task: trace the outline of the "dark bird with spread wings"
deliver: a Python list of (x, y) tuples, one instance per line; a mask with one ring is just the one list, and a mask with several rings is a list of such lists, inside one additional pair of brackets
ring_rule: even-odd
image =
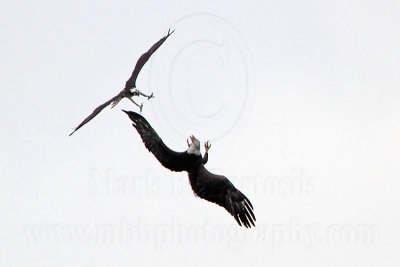
[(97, 107), (93, 112), (80, 123), (69, 136), (79, 129), (91, 120), (98, 114), (106, 107), (111, 104), (111, 108), (117, 105), (123, 98), (127, 98), (140, 108), (140, 112), (142, 110), (143, 104), (139, 105), (133, 99), (133, 97), (141, 95), (149, 99), (153, 97), (153, 92), (149, 95), (144, 94), (136, 88), (136, 81), (139, 74), (142, 68), (152, 55), (165, 41), (174, 31), (169, 30), (166, 36), (162, 38), (157, 42), (146, 52), (139, 58), (137, 62), (130, 78), (126, 81), (124, 89), (115, 96), (106, 102)]
[(225, 208), (235, 219), (240, 226), (243, 225), (248, 228), (255, 225), (256, 218), (253, 212), (253, 207), (249, 199), (242, 193), (224, 176), (211, 173), (204, 166), (208, 160), (208, 151), (211, 146), (208, 141), (205, 144), (205, 153), (203, 158), (200, 151), (200, 141), (193, 136), (190, 136), (191, 144), (187, 140), (188, 150), (181, 152), (176, 152), (167, 147), (162, 140), (144, 117), (137, 113), (130, 111), (124, 111), (133, 122), (134, 127), (140, 135), (145, 146), (157, 159), (163, 166), (173, 171), (179, 172), (184, 171), (188, 172), (189, 179), (192, 189), (197, 196), (201, 198), (219, 205)]

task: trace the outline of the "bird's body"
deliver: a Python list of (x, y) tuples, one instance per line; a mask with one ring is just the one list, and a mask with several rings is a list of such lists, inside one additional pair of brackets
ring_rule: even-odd
[(140, 112), (143, 105), (137, 104), (132, 97), (141, 95), (146, 97), (149, 99), (153, 97), (153, 93), (147, 95), (136, 89), (136, 81), (139, 74), (142, 68), (152, 55), (165, 41), (174, 31), (169, 30), (166, 36), (162, 38), (151, 47), (148, 51), (141, 55), (137, 62), (133, 71), (129, 79), (126, 81), (125, 86), (118, 94), (109, 100), (99, 106), (93, 110), (91, 114), (82, 121), (74, 130), (70, 135), (70, 136), (100, 113), (104, 108), (111, 104), (111, 108), (112, 107), (116, 106), (123, 98), (127, 98), (140, 108)]
[(204, 167), (208, 160), (208, 150), (210, 146), (207, 141), (205, 145), (206, 151), (203, 158), (200, 152), (200, 142), (193, 136), (190, 137), (192, 142), (191, 145), (188, 141), (188, 150), (181, 152), (177, 152), (172, 150), (166, 146), (158, 135), (144, 117), (137, 113), (130, 111), (124, 111), (129, 117), (133, 121), (133, 125), (140, 135), (145, 146), (158, 160), (163, 166), (173, 171), (179, 172), (184, 171), (188, 173), (190, 184), (194, 193), (201, 198), (219, 205), (223, 207), (234, 217), (238, 224), (247, 227), (255, 226), (255, 217), (253, 211), (253, 206), (247, 197), (237, 189), (234, 186), (225, 176), (213, 174)]

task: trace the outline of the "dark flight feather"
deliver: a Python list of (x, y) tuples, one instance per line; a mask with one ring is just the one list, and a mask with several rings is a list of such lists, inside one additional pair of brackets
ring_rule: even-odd
[(130, 78), (126, 81), (125, 88), (130, 88), (128, 89), (135, 88), (136, 86), (136, 80), (140, 71), (151, 56), (165, 41), (175, 30), (171, 31), (169, 30), (167, 34), (167, 35), (162, 38), (157, 42), (145, 53), (139, 58), (137, 62)]
[(82, 121), (74, 130), (74, 131), (69, 134), (70, 137), (72, 134), (83, 126), (91, 120), (98, 114), (106, 107), (119, 98), (120, 98), (121, 93), (120, 93), (101, 105), (94, 109), (91, 114)]

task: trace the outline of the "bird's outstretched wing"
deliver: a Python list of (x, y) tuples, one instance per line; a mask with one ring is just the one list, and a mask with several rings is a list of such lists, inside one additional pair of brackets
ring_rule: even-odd
[(255, 226), (255, 222), (256, 220), (255, 216), (253, 212), (253, 207), (249, 199), (242, 193), (238, 190), (232, 185), (229, 189), (228, 187), (225, 197), (224, 202), (225, 203), (221, 202), (225, 208), (235, 219), (239, 225), (243, 225), (249, 229), (251, 225)]
[(167, 34), (167, 35), (162, 38), (157, 42), (146, 52), (139, 58), (136, 64), (131, 76), (126, 82), (125, 86), (125, 90), (127, 90), (136, 87), (136, 80), (138, 76), (138, 75), (142, 68), (149, 59), (151, 56), (165, 41), (174, 31), (175, 30), (171, 31), (169, 30)]
[(119, 94), (115, 96), (106, 102), (102, 104), (93, 110), (93, 112), (88, 116), (75, 128), (73, 132), (69, 134), (70, 137), (72, 134), (83, 126), (91, 120), (101, 112), (102, 110), (113, 102), (122, 97), (120, 92)]
[(131, 77), (127, 81), (123, 90), (116, 96), (94, 109), (93, 112), (80, 123), (69, 136), (70, 136), (76, 131), (90, 121), (106, 107), (110, 104), (114, 102), (116, 103), (124, 97), (124, 92), (125, 92), (136, 86), (135, 84), (138, 75), (141, 69), (151, 56), (163, 43), (174, 31), (169, 30), (166, 36), (162, 38), (156, 43), (145, 53), (139, 58), (136, 64)]
[(256, 218), (253, 212), (253, 207), (249, 199), (244, 194), (234, 187), (234, 185), (224, 176), (211, 173), (203, 166), (201, 166), (198, 173), (198, 178), (194, 184), (191, 184), (193, 189), (197, 196), (225, 208), (235, 219), (240, 226), (244, 225), (245, 227), (249, 228), (255, 225)]
[(182, 152), (177, 152), (172, 150), (166, 146), (162, 140), (151, 126), (144, 117), (137, 113), (132, 111), (127, 111), (123, 110), (129, 117), (132, 121), (132, 124), (137, 131), (140, 135), (143, 142), (145, 146), (157, 159), (163, 166), (173, 171), (186, 171), (190, 170), (192, 166), (196, 163), (196, 160), (202, 160), (201, 157), (196, 156), (188, 153), (186, 151)]

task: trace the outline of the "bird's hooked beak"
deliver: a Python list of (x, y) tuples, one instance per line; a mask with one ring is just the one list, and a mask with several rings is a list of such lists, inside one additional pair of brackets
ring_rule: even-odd
[[(187, 138), (187, 142), (188, 146), (189, 146), (194, 143), (195, 140), (197, 140), (194, 135), (191, 135), (191, 137), (190, 135), (188, 140)], [(190, 139), (191, 142), (189, 142), (189, 140)]]

